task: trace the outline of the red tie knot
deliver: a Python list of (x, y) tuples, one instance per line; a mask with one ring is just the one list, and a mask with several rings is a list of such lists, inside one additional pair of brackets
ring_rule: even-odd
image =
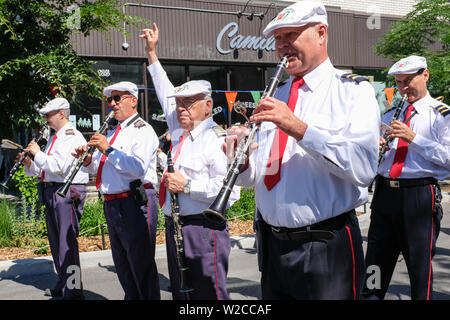
[(298, 77), (294, 79), (292, 83), (292, 88), (296, 88), (297, 89), (301, 87), (305, 82), (303, 78), (302, 77)]

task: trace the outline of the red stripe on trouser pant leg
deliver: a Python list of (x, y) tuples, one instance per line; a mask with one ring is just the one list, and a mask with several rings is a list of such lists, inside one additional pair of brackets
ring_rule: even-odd
[(214, 265), (215, 271), (216, 283), (217, 299), (220, 300), (219, 289), (218, 278), (217, 267), (216, 250), (216, 243), (214, 230), (211, 232), (213, 232), (214, 248)]
[(433, 215), (435, 203), (434, 205), (434, 192), (433, 187), (434, 186), (430, 185), (432, 198), (432, 218), (431, 231), (430, 246), (430, 250), (429, 269), (428, 283), (427, 296), (427, 300), (431, 299), (430, 298), (431, 279), (432, 271), (432, 253), (433, 237), (434, 219)]
[(352, 268), (353, 276), (353, 282), (352, 286), (353, 290), (354, 300), (356, 300), (356, 283), (355, 276), (356, 278), (355, 263), (355, 258), (353, 244), (350, 228), (347, 226), (346, 226), (351, 246), (352, 256), (353, 270)]

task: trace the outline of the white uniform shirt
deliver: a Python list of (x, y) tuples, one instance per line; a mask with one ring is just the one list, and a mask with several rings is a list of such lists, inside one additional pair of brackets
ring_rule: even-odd
[[(341, 78), (341, 72), (333, 67), (328, 59), (314, 70), (304, 76), (305, 84), (299, 88), (299, 95), (294, 114), (308, 125), (305, 135), (299, 142), (289, 136), (281, 167), (281, 180), (269, 192), (264, 183), (264, 177), (275, 132), (276, 126), (270, 122), (263, 122), (256, 137), (259, 147), (251, 154), (249, 169), (239, 175), (237, 183), (249, 187), (255, 185), (255, 196), (256, 204), (264, 220), (271, 225), (292, 228), (306, 226), (338, 215), (364, 204), (368, 199), (367, 187), (375, 176), (377, 165), (380, 118), (378, 106), (372, 86), (366, 81), (359, 83)], [(286, 83), (278, 88), (274, 97), (287, 102), (293, 76)]]
[[(178, 197), (181, 215), (199, 214), (213, 202), (223, 185), (223, 180), (227, 172), (227, 159), (221, 148), (224, 138), (217, 135), (212, 128), (218, 125), (211, 118), (207, 118), (194, 128), (188, 137), (184, 139), (181, 151), (173, 167), (180, 171), (183, 176), (191, 180), (191, 187), (189, 195), (179, 192)], [(179, 141), (184, 131), (180, 126), (176, 116), (176, 105), (175, 98), (167, 98), (173, 91), (174, 87), (168, 78), (166, 73), (158, 61), (148, 67), (154, 83), (157, 95), (164, 112), (170, 132), (173, 146), (172, 155), (172, 160), (176, 153)], [(162, 209), (166, 215), (171, 216), (171, 205), (169, 199), (169, 193), (167, 190), (165, 203)], [(239, 187), (234, 187), (228, 202), (228, 206), (234, 203), (239, 197)]]
[[(121, 128), (112, 146), (115, 150), (108, 155), (102, 169), (101, 185), (99, 189), (101, 194), (115, 194), (125, 192), (130, 190), (130, 182), (137, 179), (141, 179), (144, 184), (148, 182), (155, 184), (157, 183), (156, 168), (156, 154), (159, 143), (157, 136), (152, 127), (136, 114), (130, 117), (121, 123)], [(83, 169), (93, 174), (97, 173), (101, 158), (103, 154), (96, 150), (93, 155), (92, 161), (89, 166)], [(111, 141), (116, 129), (107, 132), (107, 140)]]
[[(427, 93), (428, 95), (412, 104), (417, 112), (410, 121), (410, 127), (416, 135), (412, 142), (408, 146), (408, 150), (403, 168), (399, 178), (418, 178), (433, 177), (439, 180), (447, 178), (450, 174), (450, 116), (445, 117), (435, 108), (443, 103), (434, 99)], [(393, 162), (399, 139), (395, 138), (390, 145), (391, 149), (386, 152), (380, 164), (378, 173), (384, 177), (389, 178), (389, 172)], [(395, 111), (395, 108), (385, 113), (382, 119), (384, 123), (389, 124)], [(407, 108), (410, 104), (406, 102), (403, 108), (399, 120), (403, 122)]]
[[(57, 137), (49, 155), (47, 154), (52, 142), (54, 135), (51, 136), (45, 148), (44, 152), (40, 151), (36, 154), (30, 167), (25, 167), (26, 176), (40, 176), (43, 169), (45, 172), (44, 182), (58, 182), (62, 183), (69, 172), (72, 166), (77, 160), (71, 154), (76, 147), (87, 144), (86, 140), (80, 132), (74, 128), (71, 122), (69, 122), (55, 133)], [(88, 174), (80, 170), (75, 177), (73, 183), (76, 184), (84, 184), (88, 183)]]

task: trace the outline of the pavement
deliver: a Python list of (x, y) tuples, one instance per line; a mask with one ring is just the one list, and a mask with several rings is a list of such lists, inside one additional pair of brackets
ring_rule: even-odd
[[(31, 259), (21, 259), (6, 261), (0, 261), (0, 300), (49, 300), (43, 294), (44, 289), (52, 286), (57, 283), (51, 256)], [(257, 268), (257, 261), (254, 235), (231, 237), (232, 246), (227, 284), (230, 293), (230, 297), (234, 300), (257, 300), (261, 298), (259, 282), (260, 274)], [(123, 291), (118, 281), (110, 250), (80, 253), (80, 258), (82, 270), (83, 287), (87, 300), (122, 300), (124, 295)], [(443, 202), (444, 212), (444, 217), (441, 223), (441, 231), (437, 243), (437, 251), (433, 261), (434, 283), (433, 298), (439, 300), (450, 300), (450, 231), (450, 196), (446, 194)], [(400, 255), (386, 298), (388, 300), (410, 300), (409, 279), (403, 257)], [(166, 256), (165, 245), (157, 245), (155, 257), (158, 268), (162, 300), (171, 300), (171, 294), (168, 288), (169, 283)], [(370, 208), (368, 204), (359, 208), (359, 212), (366, 212), (358, 217), (364, 242), (364, 250), (366, 250), (367, 240), (367, 233), (370, 221)]]

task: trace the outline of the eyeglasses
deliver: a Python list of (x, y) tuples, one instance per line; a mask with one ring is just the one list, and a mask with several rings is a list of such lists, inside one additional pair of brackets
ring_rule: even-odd
[(124, 99), (128, 97), (134, 97), (131, 95), (113, 95), (115, 96), (111, 96), (107, 98), (107, 102), (109, 103), (113, 102), (111, 101), (113, 100), (118, 103), (119, 102)]
[(192, 99), (176, 100), (176, 103), (177, 107), (182, 107), (186, 109), (187, 110), (191, 109), (194, 104), (199, 101), (204, 100), (206, 99), (204, 98), (201, 98), (197, 99)]

